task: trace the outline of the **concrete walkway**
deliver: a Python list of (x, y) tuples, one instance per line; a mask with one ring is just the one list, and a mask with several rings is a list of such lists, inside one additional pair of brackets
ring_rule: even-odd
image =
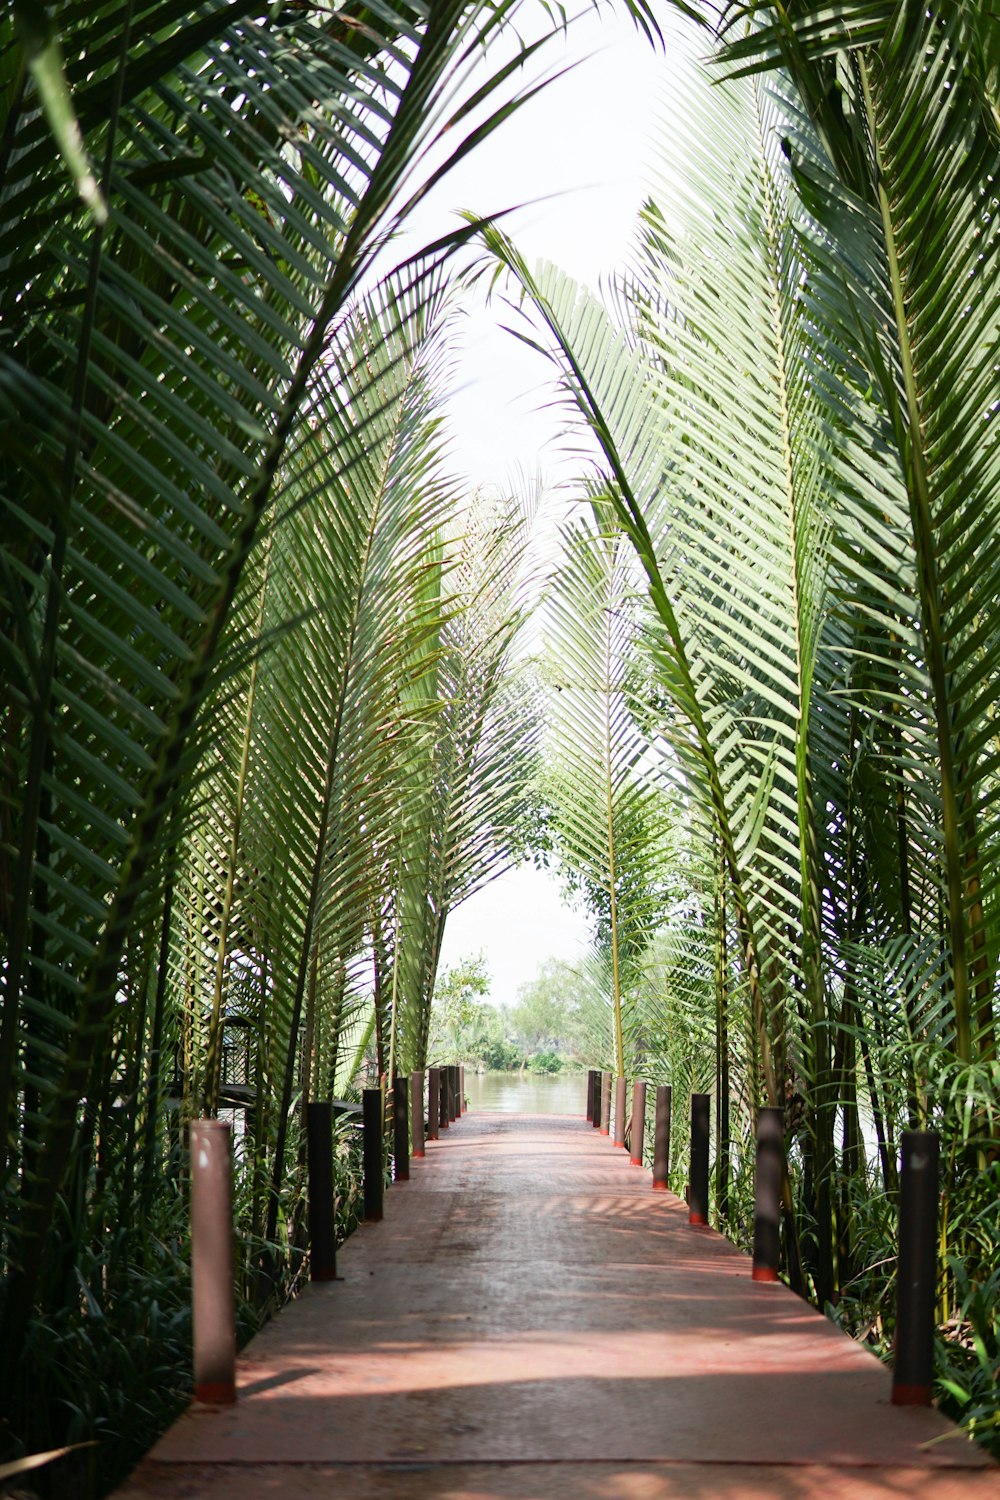
[(749, 1260), (711, 1230), (689, 1228), (685, 1207), (670, 1194), (652, 1194), (649, 1175), (580, 1119), (465, 1115), (387, 1195), (385, 1220), (357, 1231), (340, 1254), (343, 1282), (313, 1285), (255, 1338), (239, 1361), (240, 1402), (228, 1409), (192, 1408), (164, 1437), (121, 1490), (118, 1500), (319, 1500), (808, 1500), (889, 1500), (999, 1500), (1000, 1471), (934, 1411), (891, 1407), (889, 1374), (877, 1361), (785, 1288), (751, 1283)]

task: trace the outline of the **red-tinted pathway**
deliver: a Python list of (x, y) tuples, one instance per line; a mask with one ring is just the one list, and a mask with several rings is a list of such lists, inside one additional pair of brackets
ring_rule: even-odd
[(385, 1220), (358, 1231), (340, 1253), (343, 1282), (312, 1286), (254, 1339), (239, 1362), (239, 1404), (227, 1409), (192, 1408), (163, 1438), (120, 1492), (119, 1500), (259, 1500), (281, 1496), (346, 1500), (521, 1500), (865, 1500), (999, 1500), (1000, 1472), (934, 1411), (891, 1407), (889, 1375), (880, 1364), (785, 1288), (753, 1284), (748, 1259), (712, 1230), (690, 1228), (678, 1199), (650, 1191), (650, 1178), (581, 1119), (465, 1115), (387, 1195)]

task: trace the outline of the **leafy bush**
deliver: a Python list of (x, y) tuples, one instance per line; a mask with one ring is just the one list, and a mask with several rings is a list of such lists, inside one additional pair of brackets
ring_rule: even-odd
[(482, 1060), (487, 1068), (492, 1071), (512, 1071), (521, 1067), (525, 1060), (521, 1050), (513, 1043), (498, 1038), (489, 1042), (484, 1049)]
[(557, 1053), (543, 1051), (535, 1054), (528, 1060), (528, 1067), (531, 1072), (549, 1074), (555, 1073), (561, 1070), (563, 1066), (563, 1060)]

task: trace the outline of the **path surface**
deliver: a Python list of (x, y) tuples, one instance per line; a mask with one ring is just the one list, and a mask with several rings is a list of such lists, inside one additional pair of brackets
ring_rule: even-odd
[(652, 1194), (649, 1175), (580, 1119), (471, 1114), (455, 1124), (387, 1195), (385, 1220), (357, 1231), (340, 1254), (343, 1282), (313, 1285), (255, 1338), (239, 1361), (239, 1404), (227, 1409), (192, 1408), (163, 1438), (119, 1493), (119, 1500), (474, 1500), (886, 1500), (999, 1500), (1000, 1472), (934, 1411), (891, 1407), (887, 1370), (785, 1288), (751, 1283), (749, 1260), (713, 1231), (688, 1227), (685, 1207), (670, 1194)]

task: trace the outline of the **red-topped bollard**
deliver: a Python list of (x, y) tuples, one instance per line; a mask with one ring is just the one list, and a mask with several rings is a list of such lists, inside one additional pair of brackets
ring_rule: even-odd
[(635, 1080), (633, 1087), (630, 1135), (630, 1164), (643, 1166), (643, 1153), (646, 1099), (646, 1082), (641, 1080)]
[(667, 1191), (669, 1184), (669, 1174), (672, 1098), (672, 1089), (670, 1085), (659, 1085), (656, 1089), (654, 1127), (654, 1154), (652, 1179), (652, 1186), (654, 1191)]
[(236, 1400), (235, 1375), (235, 1315), (234, 1300), (231, 1125), (214, 1119), (193, 1121), (190, 1128), (191, 1188), (191, 1262), (195, 1400), (212, 1404), (231, 1404)]
[(935, 1132), (902, 1132), (898, 1232), (897, 1307), (892, 1388), (892, 1405), (931, 1405), (934, 1371), (934, 1314), (935, 1304), (939, 1158), (939, 1141)]
[(709, 1222), (709, 1165), (710, 1143), (710, 1095), (702, 1093), (692, 1093), (691, 1099), (690, 1195), (689, 1200), (689, 1224), (696, 1226), (706, 1226)]
[(752, 1279), (757, 1282), (775, 1283), (779, 1278), (780, 1250), (780, 1200), (784, 1168), (784, 1112), (777, 1108), (760, 1108), (757, 1115), (753, 1252)]

